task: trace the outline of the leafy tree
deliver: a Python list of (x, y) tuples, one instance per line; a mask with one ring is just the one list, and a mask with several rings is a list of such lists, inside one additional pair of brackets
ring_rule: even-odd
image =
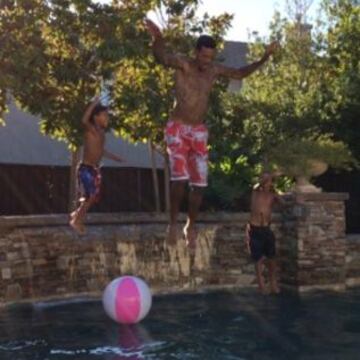
[[(64, 141), (74, 150), (80, 146), (82, 137), (81, 118), (87, 104), (95, 94), (100, 92), (102, 84), (112, 77), (112, 74), (125, 56), (137, 52), (136, 44), (133, 40), (137, 38), (140, 29), (139, 25), (154, 2), (145, 0), (126, 0), (102, 5), (90, 0), (52, 0), (46, 1), (36, 0), (12, 1), (1, 1), (0, 22), (1, 45), (0, 50), (0, 111), (5, 110), (5, 94), (9, 94), (20, 108), (41, 118), (41, 131), (59, 140)], [(74, 152), (71, 166), (70, 185), (70, 205), (75, 193), (75, 170), (78, 152)], [(111, 85), (117, 87), (116, 78)]]
[(49, 1), (30, 0), (26, 1), (2, 1), (1, 19), (2, 45), (0, 50), (1, 78), (2, 89), (8, 91), (19, 106), (29, 112), (41, 116), (41, 130), (46, 133), (75, 147), (81, 142), (81, 130), (80, 119), (86, 105), (93, 96), (100, 91), (101, 82), (109, 78), (125, 55), (136, 51), (136, 45), (130, 40), (137, 35), (137, 26), (152, 4), (148, 1), (123, 1), (118, 4), (99, 4), (90, 0), (57, 0)]
[[(321, 160), (336, 168), (349, 168), (354, 162), (346, 143), (329, 126), (325, 131), (324, 124), (331, 122), (331, 113), (328, 109), (332, 106), (333, 90), (330, 85), (334, 74), (324, 50), (324, 36), (320, 28), (311, 26), (304, 21), (305, 16), (296, 12), (293, 19), (282, 17), (279, 13), (275, 13), (270, 29), (270, 40), (277, 40), (282, 44), (282, 48), (272, 61), (245, 81), (242, 91), (237, 94), (225, 94), (221, 105), (223, 117), (222, 132), (227, 141), (214, 144), (218, 154), (217, 172), (223, 181), (223, 188), (227, 186), (229, 191), (235, 198), (240, 196), (242, 191), (253, 175), (263, 169), (273, 170), (280, 167), (282, 171), (291, 176), (309, 173), (311, 166), (311, 159)], [(249, 48), (249, 59), (257, 58), (263, 52), (263, 45), (267, 39), (253, 38)], [(225, 168), (232, 176), (223, 176)], [(241, 180), (236, 183), (236, 175)], [(223, 151), (227, 146), (228, 152)], [(294, 1), (295, 8), (298, 2)]]
[(42, 7), (40, 1), (24, 2), (18, 4), (14, 1), (2, 1), (0, 5), (0, 107), (0, 114), (2, 114), (7, 110), (6, 98), (9, 91), (16, 93), (18, 89), (22, 87), (24, 93), (31, 94), (30, 90), (26, 85), (33, 81), (38, 82), (38, 75), (41, 71), (42, 58), (40, 58), (41, 51), (44, 50), (39, 26), (36, 23), (36, 19), (44, 16), (44, 7)]
[(328, 115), (327, 120), (323, 125), (324, 130), (333, 132), (337, 138), (348, 144), (354, 155), (358, 159), (360, 159), (360, 144), (358, 135), (360, 131), (360, 50), (358, 45), (360, 41), (360, 0), (341, 0), (333, 1), (325, 0), (323, 3), (323, 8), (325, 12), (327, 29), (324, 39), (324, 46), (331, 71), (331, 77), (328, 83), (331, 93), (331, 98), (326, 110)]

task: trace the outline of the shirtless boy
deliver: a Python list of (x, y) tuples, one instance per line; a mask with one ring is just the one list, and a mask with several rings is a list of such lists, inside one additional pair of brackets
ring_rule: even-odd
[(284, 206), (285, 202), (278, 196), (273, 187), (273, 181), (271, 173), (265, 173), (261, 176), (259, 184), (254, 186), (251, 198), (251, 212), (250, 221), (246, 227), (245, 238), (248, 251), (255, 262), (256, 275), (259, 291), (265, 294), (266, 292), (263, 274), (265, 260), (267, 259), (269, 273), (270, 289), (271, 293), (279, 293), (276, 276), (276, 264), (274, 258), (276, 254), (275, 241), (275, 237), (270, 227), (271, 221), (272, 209), (273, 205), (277, 202)]
[(97, 96), (92, 103), (88, 107), (82, 118), (82, 124), (84, 128), (84, 146), (82, 162), (79, 164), (77, 172), (79, 185), (81, 190), (80, 206), (70, 216), (70, 225), (75, 231), (81, 235), (85, 233), (84, 219), (91, 206), (99, 200), (101, 181), (100, 162), (103, 156), (115, 161), (122, 162), (122, 158), (105, 150), (105, 134), (108, 124), (108, 109), (100, 103), (100, 100)]
[(202, 200), (203, 188), (207, 186), (208, 163), (208, 150), (207, 145), (208, 131), (204, 121), (208, 109), (209, 95), (215, 81), (220, 77), (236, 79), (243, 79), (252, 73), (268, 60), (277, 47), (277, 43), (273, 43), (268, 46), (263, 57), (258, 61), (239, 69), (227, 67), (213, 61), (216, 55), (216, 43), (212, 37), (203, 35), (198, 38), (194, 55), (192, 58), (167, 52), (165, 48), (165, 43), (160, 29), (152, 21), (146, 20), (147, 28), (153, 39), (153, 50), (155, 58), (163, 65), (175, 69), (175, 91), (176, 103), (165, 130), (165, 138), (170, 162), (171, 182), (171, 200), (170, 221), (168, 237), (170, 243), (177, 243), (177, 221), (180, 205), (184, 196), (186, 183), (189, 182), (191, 190), (189, 194), (188, 217), (183, 233), (188, 246), (191, 250), (195, 250), (196, 242), (196, 236), (195, 223)]

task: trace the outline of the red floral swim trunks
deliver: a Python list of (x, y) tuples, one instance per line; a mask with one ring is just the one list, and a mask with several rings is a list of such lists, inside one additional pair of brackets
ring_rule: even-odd
[(174, 121), (169, 121), (165, 130), (165, 137), (170, 163), (171, 181), (188, 180), (190, 185), (202, 187), (207, 187), (208, 165), (208, 150), (207, 146), (208, 136), (208, 129), (204, 124), (196, 125), (189, 125)]

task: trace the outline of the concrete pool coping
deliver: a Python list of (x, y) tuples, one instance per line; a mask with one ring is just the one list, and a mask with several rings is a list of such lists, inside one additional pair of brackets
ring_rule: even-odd
[[(167, 213), (139, 213), (135, 212), (133, 213), (89, 213), (87, 217), (86, 224), (91, 226), (94, 225), (133, 224), (167, 224), (169, 220)], [(15, 216), (0, 216), (0, 228), (10, 228), (14, 227), (19, 228), (25, 227), (27, 228), (32, 227), (45, 226), (49, 227), (56, 226), (68, 226), (69, 222), (69, 214), (51, 214), (49, 215), (37, 215)], [(249, 212), (204, 212), (199, 215), (198, 220), (199, 223), (234, 223), (238, 222), (242, 223), (248, 221), (249, 217)], [(186, 221), (186, 213), (180, 213), (179, 218), (179, 222), (183, 222)], [(281, 216), (279, 212), (274, 212), (273, 217), (275, 221), (279, 221)]]
[[(40, 304), (69, 303), (87, 301), (101, 301), (102, 297), (102, 293), (94, 292), (85, 292), (81, 293), (67, 294), (63, 296), (51, 296), (44, 298), (32, 299), (34, 300), (28, 299), (21, 300), (14, 302), (4, 302), (0, 303), (0, 309), (3, 309), (17, 307), (24, 305), (30, 305), (35, 306)], [(230, 292), (228, 293), (243, 291), (255, 291), (256, 287), (255, 285), (247, 286), (225, 285), (211, 285), (207, 286), (192, 288), (170, 288), (169, 290), (165, 290), (162, 288), (151, 288), (151, 291), (154, 298), (160, 297), (180, 295), (191, 295), (212, 293), (219, 292)]]
[[(333, 289), (325, 288), (319, 289), (315, 292), (297, 292), (290, 288), (283, 288), (280, 294), (276, 295), (272, 294), (263, 295), (258, 292), (256, 285), (247, 286), (225, 285), (209, 285), (211, 286), (206, 286), (189, 289), (179, 288), (172, 288), (167, 291), (160, 288), (152, 288), (151, 290), (154, 299), (167, 297), (171, 297), (179, 295), (203, 295), (217, 293), (244, 294), (257, 295), (265, 299), (268, 298), (275, 298), (281, 296), (295, 296), (300, 298), (304, 298), (321, 294), (328, 294), (334, 295)], [(16, 302), (0, 303), (0, 310), (3, 310), (22, 307), (24, 306), (39, 307), (43, 306), (46, 307), (59, 306), (77, 303), (96, 302), (100, 302), (102, 299), (102, 294), (91, 292), (84, 293), (70, 294), (63, 296), (53, 296), (33, 301), (27, 299)], [(346, 294), (347, 291), (360, 291), (360, 284), (359, 286), (348, 289), (345, 292), (340, 290), (336, 294)]]

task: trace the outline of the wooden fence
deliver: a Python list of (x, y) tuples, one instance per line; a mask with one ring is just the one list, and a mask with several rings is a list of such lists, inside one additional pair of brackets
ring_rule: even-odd
[[(66, 213), (68, 208), (70, 173), (70, 167), (60, 167), (17, 165), (7, 165), (1, 164), (0, 169), (0, 215), (16, 215), (62, 213)], [(93, 209), (93, 211), (102, 212), (145, 211), (155, 211), (155, 204), (151, 169), (129, 168), (117, 168), (105, 167), (102, 172), (103, 176), (103, 182), (101, 200)], [(164, 178), (162, 170), (158, 170), (162, 210), (164, 207)]]
[[(0, 164), (0, 215), (16, 215), (62, 213), (67, 213), (68, 205), (70, 167), (58, 167)], [(149, 211), (155, 211), (155, 202), (151, 169), (127, 168), (118, 168), (104, 167), (103, 172), (103, 184), (101, 200), (92, 210), (98, 212)], [(346, 205), (347, 232), (354, 233), (360, 233), (360, 171), (337, 173), (330, 171), (317, 179), (316, 183), (328, 192), (349, 192), (350, 198)], [(162, 170), (158, 170), (161, 204), (161, 210), (165, 209), (164, 192), (164, 175)], [(220, 210), (212, 203), (210, 198), (205, 198), (203, 210), (211, 209)], [(234, 210), (244, 210), (240, 208)]]

